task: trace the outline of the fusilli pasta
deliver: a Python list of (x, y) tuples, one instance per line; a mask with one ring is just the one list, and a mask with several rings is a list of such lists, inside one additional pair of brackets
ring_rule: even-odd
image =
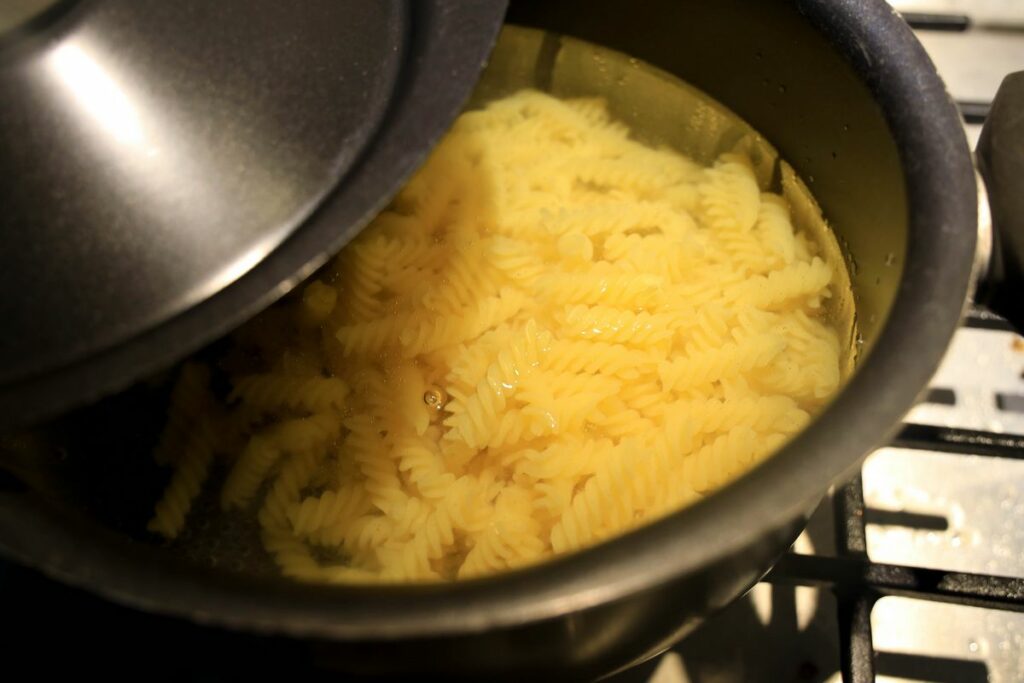
[[(247, 368), (241, 355), (222, 365), (230, 380), (226, 420), (241, 434), (228, 442), (233, 460), (220, 496), (224, 508), (246, 508), (257, 498), (264, 545), (285, 574), (302, 580), (336, 582), (452, 580), (518, 567), (595, 543), (691, 503), (753, 467), (809, 421), (840, 384), (839, 337), (822, 313), (842, 263), (825, 262), (813, 240), (794, 228), (788, 200), (764, 190), (748, 157), (731, 152), (706, 169), (668, 149), (645, 146), (611, 118), (601, 99), (562, 100), (525, 90), (463, 116), (393, 203), (295, 299), (267, 313), (273, 324), (248, 324), (238, 339), (259, 355)], [(178, 468), (149, 528), (169, 538), (178, 534), (217, 447), (207, 370), (190, 364), (175, 387), (166, 432), (155, 455)]]

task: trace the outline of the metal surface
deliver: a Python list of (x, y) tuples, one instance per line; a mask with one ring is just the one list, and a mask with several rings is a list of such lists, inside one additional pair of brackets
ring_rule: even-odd
[[(837, 557), (787, 556), (775, 566), (767, 580), (783, 584), (818, 585), (830, 588), (838, 598), (843, 679), (847, 683), (869, 683), (884, 668), (891, 676), (880, 680), (902, 680), (904, 676), (920, 680), (930, 680), (926, 672), (944, 670), (950, 681), (1017, 680), (1024, 669), (1019, 647), (1024, 640), (1024, 578), (882, 564), (862, 554), (841, 554)], [(984, 553), (975, 549), (958, 557), (975, 562), (984, 561)], [(967, 634), (958, 645), (966, 645), (966, 654), (949, 645), (951, 639)], [(894, 547), (904, 554), (914, 546), (905, 540)], [(873, 542), (868, 529), (868, 543), (879, 548), (879, 556), (891, 548)], [(862, 515), (848, 517), (863, 525), (866, 509), (861, 507)], [(848, 534), (847, 526), (837, 526), (840, 538)], [(900, 481), (901, 477), (889, 475), (886, 481)], [(915, 562), (922, 560), (920, 554), (910, 553)], [(995, 676), (988, 677), (990, 665)], [(961, 622), (947, 621), (959, 617)]]
[(61, 0), (7, 0), (0, 8), (0, 38), (6, 33), (15, 32), (21, 29), (27, 24), (37, 20), (53, 9)]
[[(872, 625), (875, 641), (887, 643), (879, 656), (879, 669), (887, 673), (876, 678), (877, 683), (900, 683), (907, 681), (938, 678), (956, 683), (1012, 683), (1024, 676), (1024, 614), (1003, 612), (962, 605), (938, 604), (930, 601), (897, 597), (883, 597), (876, 603), (872, 612)], [(912, 665), (893, 666), (901, 660)]]
[[(989, 27), (999, 30), (1024, 27), (1024, 17), (1018, 0), (889, 0), (890, 4), (900, 12), (923, 13), (933, 15), (949, 15), (969, 17), (969, 23), (973, 26), (985, 28)], [(974, 53), (970, 61), (980, 67), (985, 61), (978, 53)], [(952, 83), (956, 83), (955, 74), (949, 73), (948, 80)], [(1009, 69), (1002, 69), (1002, 73), (1007, 73), (1018, 68), (1012, 65)], [(946, 72), (939, 70), (945, 76)]]
[[(967, 123), (965, 127), (972, 148), (976, 146), (983, 122), (999, 84), (1005, 75), (1021, 68), (1024, 63), (1024, 42), (1020, 38), (1020, 31), (1024, 26), (1024, 13), (1018, 0), (890, 0), (895, 8), (921, 12), (912, 25), (919, 30), (917, 34), (961, 108)], [(957, 23), (957, 31), (944, 30), (952, 23)]]
[[(822, 416), (779, 454), (742, 479), (691, 508), (605, 544), (530, 569), (453, 585), (358, 588), (303, 586), (203, 570), (173, 562), (162, 549), (135, 542), (72, 509), (58, 492), (67, 479), (46, 482), (40, 474), (42, 494), (12, 487), (0, 494), (0, 543), (9, 554), (64, 580), (130, 605), (239, 629), (334, 640), (329, 652), (342, 667), (364, 671), (455, 670), (461, 674), (500, 671), (510, 677), (569, 665), (579, 677), (601, 673), (635, 662), (664, 648), (752, 584), (792, 541), (805, 518), (831, 483), (852, 473), (864, 455), (886, 438), (934, 371), (956, 326), (968, 288), (974, 252), (977, 208), (970, 155), (954, 107), (927, 58), (904, 23), (881, 2), (865, 0), (674, 2), (665, 0), (628, 15), (602, 3), (524, 3), (513, 8), (514, 17), (598, 42), (650, 61), (706, 89), (740, 113), (771, 140), (808, 180), (850, 250), (867, 352), (855, 377)], [(761, 74), (777, 79), (765, 87)], [(735, 21), (742, 11), (751, 21)]]
[[(988, 282), (992, 261), (995, 236), (988, 196), (985, 184), (979, 173), (977, 177), (978, 205), (978, 227), (976, 251), (972, 279), (975, 283)], [(976, 297), (977, 283), (974, 296)]]
[(1024, 71), (1017, 71), (1006, 76), (999, 88), (978, 141), (977, 153), (979, 170), (986, 183), (990, 212), (994, 226), (992, 255), (986, 279), (979, 290), (980, 300), (1019, 328), (1024, 330), (1024, 306), (1019, 293), (1024, 284), (1024, 114)]
[(0, 426), (22, 422), (118, 388), (211, 340), (278, 297), (340, 247), (388, 198), (432, 146), (462, 105), (490, 49), (504, 9), (504, 2), (309, 2), (300, 7), (273, 2), (161, 2), (157, 0), (98, 0), (69, 4), (55, 20), (4, 45), (0, 75), (0, 167), (6, 179), (0, 187), (0, 298), (4, 323), (0, 337)]
[(197, 303), (236, 280), (285, 239), (353, 165), (379, 125), (398, 78), (409, 20), (402, 3), (321, 2), (299, 12), (274, 2), (207, 4), (109, 0), (82, 5), (17, 52), (0, 74), (3, 183), (0, 187), (4, 262), (0, 266), (0, 295), (5, 303), (5, 333), (0, 338), (0, 382), (8, 383), (54, 368), (121, 341)]
[[(1011, 398), (1024, 394), (1024, 339), (1003, 330), (966, 328), (959, 332), (932, 386), (947, 388), (953, 395), (953, 404), (917, 406), (908, 417), (921, 425), (905, 430), (896, 444), (907, 448), (885, 449), (871, 456), (865, 466), (866, 497), (873, 508), (910, 513), (939, 522), (930, 529), (899, 522), (867, 527), (871, 555), (873, 560), (951, 571), (981, 573), (1020, 580), (1024, 573), (1021, 550), (1024, 545), (1024, 504), (1020, 496), (1024, 474), (1024, 414)], [(875, 639), (877, 650), (949, 665), (949, 680), (966, 683), (974, 681), (1017, 681), (1024, 677), (1024, 615), (894, 598), (884, 598), (875, 605)], [(879, 681), (906, 681), (908, 671), (887, 671), (893, 675)]]
[[(1018, 408), (1001, 407), (1001, 397), (1024, 395), (1024, 343), (1019, 336), (1004, 329), (966, 328), (959, 331), (952, 342), (947, 358), (940, 367), (932, 383), (936, 387), (946, 388), (953, 392), (953, 402), (949, 405), (925, 403), (914, 408), (908, 415), (909, 421), (931, 425), (1008, 434), (1006, 439), (1012, 439), (1014, 435), (1024, 434), (1024, 413)], [(973, 445), (967, 444), (965, 452), (976, 452)], [(1018, 436), (1018, 442), (1006, 445), (1018, 448), (1020, 444)]]

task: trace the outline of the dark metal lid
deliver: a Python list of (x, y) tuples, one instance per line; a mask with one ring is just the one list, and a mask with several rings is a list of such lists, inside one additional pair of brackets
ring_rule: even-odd
[(112, 391), (198, 348), (278, 297), (350, 239), (391, 196), (457, 114), (486, 59), (504, 14), (504, 0), (461, 2), (450, 0), (409, 1), (313, 0), (290, 4), (274, 0), (97, 0), (77, 2), (31, 1), (40, 12), (19, 19), (0, 36), (0, 395), (0, 425), (22, 423)]

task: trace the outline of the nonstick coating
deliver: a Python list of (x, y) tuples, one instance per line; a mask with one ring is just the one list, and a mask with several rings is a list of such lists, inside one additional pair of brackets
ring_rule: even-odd
[[(141, 388), (112, 400), (116, 411), (94, 410), (68, 416), (33, 437), (11, 438), (1, 444), (13, 475), (0, 479), (0, 545), (6, 553), (57, 578), (137, 607), (250, 632), (300, 636), (322, 661), (345, 671), (396, 674), (417, 671), (508, 676), (572, 667), (574, 677), (596, 676), (652, 655), (752, 585), (787, 547), (829, 485), (854, 472), (865, 455), (887, 438), (933, 373), (956, 326), (970, 288), (977, 212), (973, 167), (957, 113), (926, 54), (906, 26), (882, 0), (721, 0), (715, 3), (652, 0), (644, 2), (514, 2), (508, 20), (567, 34), (636, 56), (683, 78), (732, 108), (770, 140), (808, 182), (854, 262), (853, 279), (864, 343), (858, 371), (838, 397), (809, 428), (769, 461), (725, 489), (689, 509), (607, 543), (530, 569), (452, 585), (354, 588), (299, 585), (270, 577), (195, 566), (126, 532), (134, 523), (95, 504), (83, 515), (78, 485), (82, 464), (68, 452), (103, 441), (103, 430), (127, 430), (123, 453), (103, 453), (87, 475), (144, 516), (162, 485), (141, 462), (159, 422), (159, 392)], [(118, 484), (133, 466), (136, 477), (129, 491)]]
[[(199, 349), (266, 307), (325, 262), (373, 218), (421, 162), (458, 113), (484, 63), (501, 24), (505, 0), (391, 0), (368, 3), (325, 0), (295, 4), (261, 0), (179, 0), (65, 0), (31, 23), (33, 30), (0, 35), (0, 100), (0, 159), (3, 249), (0, 253), (0, 293), (5, 326), (0, 329), (0, 431), (28, 425), (111, 394)], [(123, 144), (137, 138), (153, 145)]]

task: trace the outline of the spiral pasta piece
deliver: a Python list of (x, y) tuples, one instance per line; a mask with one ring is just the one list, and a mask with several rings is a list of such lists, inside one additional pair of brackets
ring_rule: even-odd
[(665, 284), (665, 279), (656, 274), (628, 272), (601, 272), (596, 269), (588, 273), (570, 273), (548, 276), (541, 279), (539, 289), (547, 297), (570, 304), (599, 304), (610, 306), (647, 307), (657, 305), (663, 297), (662, 289)]
[(211, 424), (208, 419), (201, 419), (194, 427), (192, 434), (178, 458), (175, 470), (162, 498), (156, 504), (153, 518), (149, 522), (146, 528), (169, 539), (176, 538), (184, 527), (187, 515), (207, 476), (213, 456), (215, 435)]
[(730, 376), (750, 372), (767, 366), (785, 349), (787, 341), (783, 337), (776, 335), (766, 335), (737, 342), (727, 342), (717, 349), (704, 351), (693, 355), (664, 362), (658, 368), (660, 379), (665, 390), (675, 391), (704, 386)]
[(601, 306), (578, 305), (569, 307), (565, 312), (562, 334), (569, 338), (586, 339), (603, 342), (624, 344), (644, 348), (656, 348), (665, 343), (672, 337), (673, 316), (666, 314), (636, 313), (630, 310)]
[(300, 453), (313, 450), (326, 445), (337, 437), (340, 426), (340, 418), (328, 414), (283, 421), (250, 438), (248, 443), (226, 479), (221, 495), (221, 503), (224, 508), (243, 507), (250, 502), (274, 465), (287, 453)]
[(201, 419), (211, 406), (208, 394), (209, 372), (205, 366), (190, 362), (183, 365), (179, 373), (170, 397), (170, 406), (166, 423), (152, 457), (159, 464), (167, 464), (174, 461), (184, 450), (191, 436), (192, 426)]
[(344, 409), (349, 390), (345, 382), (336, 377), (300, 376), (268, 374), (264, 375), (250, 375), (239, 379), (229, 397), (229, 401), (239, 401), (244, 404), (247, 410), (269, 411), (284, 409), (301, 409), (314, 413), (339, 412)]
[(708, 224), (721, 234), (726, 235), (746, 232), (752, 229), (757, 219), (760, 203), (761, 192), (749, 161), (742, 156), (729, 154), (722, 157), (712, 169), (707, 170), (705, 174), (706, 180), (698, 187), (701, 197), (701, 206)]
[(604, 374), (627, 379), (634, 379), (641, 375), (651, 373), (657, 366), (661, 355), (656, 352), (637, 350), (621, 344), (593, 341), (577, 341), (561, 339), (552, 343), (545, 359), (545, 368), (558, 373)]
[(323, 323), (330, 315), (336, 304), (338, 294), (336, 289), (316, 279), (303, 289), (302, 300), (302, 312), (301, 321), (308, 326), (314, 326)]
[(511, 288), (505, 288), (497, 296), (479, 300), (475, 310), (465, 317), (438, 316), (401, 331), (398, 335), (405, 357), (411, 357), (443, 347), (473, 339), (487, 330), (514, 316), (525, 305), (525, 296), (520, 292)]
[(286, 513), (296, 535), (317, 537), (322, 543), (336, 545), (340, 542), (343, 528), (358, 516), (369, 512), (368, 506), (369, 500), (362, 486), (351, 484), (340, 489), (326, 491), (317, 496), (311, 496), (292, 504)]

